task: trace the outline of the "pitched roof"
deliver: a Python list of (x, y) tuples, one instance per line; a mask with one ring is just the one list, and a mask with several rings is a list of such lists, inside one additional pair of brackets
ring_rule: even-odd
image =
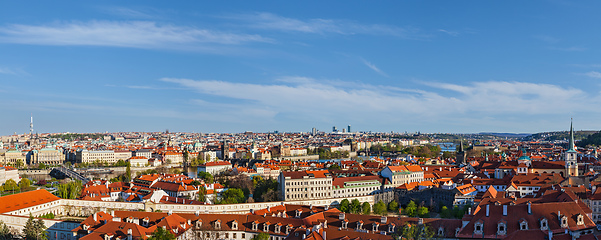
[(3, 213), (34, 206), (58, 200), (60, 200), (60, 198), (52, 194), (45, 189), (36, 190), (22, 193), (21, 193), (0, 197), (0, 213)]

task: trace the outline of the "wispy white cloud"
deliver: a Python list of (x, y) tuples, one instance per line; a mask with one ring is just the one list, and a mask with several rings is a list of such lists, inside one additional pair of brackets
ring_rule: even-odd
[(14, 75), (17, 76), (29, 76), (30, 74), (21, 68), (14, 68), (4, 67), (0, 67), (0, 74)]
[(12, 70), (8, 68), (0, 67), (0, 74), (5, 74), (16, 75), (16, 73)]
[[(173, 83), (198, 92), (204, 96), (216, 96), (227, 99), (235, 99), (237, 104), (232, 105), (230, 113), (240, 109), (260, 109), (266, 114), (262, 119), (259, 114), (253, 121), (274, 121), (273, 116), (290, 116), (290, 118), (314, 121), (327, 121), (333, 119), (351, 119), (355, 121), (376, 124), (386, 118), (400, 119), (410, 115), (413, 121), (424, 121), (456, 114), (461, 114), (468, 118), (480, 118), (484, 116), (495, 118), (519, 118), (523, 116), (544, 115), (557, 113), (557, 109), (570, 109), (570, 111), (590, 111), (591, 107), (601, 103), (600, 97), (588, 96), (583, 90), (548, 84), (497, 81), (477, 82), (463, 85), (439, 83), (425, 83), (426, 89), (403, 89), (374, 85), (365, 85), (357, 86), (350, 82), (343, 86), (330, 84), (326, 81), (315, 80), (310, 78), (274, 84), (239, 83), (213, 80), (200, 80), (164, 78), (160, 81)], [(573, 102), (588, 102), (588, 104), (574, 106)], [(433, 91), (438, 89), (450, 90), (446, 92)]]
[(199, 47), (210, 45), (235, 45), (256, 42), (271, 42), (272, 40), (259, 35), (249, 34), (238, 34), (184, 26), (178, 26), (147, 21), (91, 21), (87, 22), (58, 23), (47, 25), (30, 25), (14, 24), (0, 27), (0, 42), (41, 45), (78, 45), (144, 48), (166, 48)]
[(560, 42), (560, 39), (551, 36), (545, 35), (535, 35), (534, 38), (545, 42), (550, 44), (554, 44)]
[(362, 59), (362, 62), (368, 67), (377, 73), (383, 76), (388, 77), (390, 77), (389, 76), (375, 65), (372, 63), (364, 59)]
[(459, 35), (459, 32), (455, 31), (451, 31), (443, 29), (440, 29), (437, 31), (445, 33), (449, 35), (454, 36), (454, 37)]
[(596, 71), (591, 71), (589, 72), (583, 74), (583, 75), (593, 78), (601, 78), (601, 73)]
[(262, 29), (282, 31), (321, 34), (335, 34), (350, 35), (359, 34), (392, 36), (406, 38), (424, 38), (425, 36), (418, 29), (410, 27), (401, 27), (383, 24), (365, 24), (347, 20), (329, 19), (317, 18), (305, 20), (285, 17), (271, 13), (261, 12), (262, 13), (234, 15), (225, 16), (225, 18), (242, 21), (248, 26), (253, 28)]
[(570, 47), (550, 47), (550, 49), (554, 50), (570, 52), (580, 52), (588, 50), (588, 49), (583, 47), (577, 46), (574, 46)]
[(135, 9), (124, 7), (104, 7), (100, 10), (109, 14), (128, 18), (143, 19), (156, 18), (157, 15), (159, 15), (157, 10), (155, 9), (146, 8), (142, 9)]

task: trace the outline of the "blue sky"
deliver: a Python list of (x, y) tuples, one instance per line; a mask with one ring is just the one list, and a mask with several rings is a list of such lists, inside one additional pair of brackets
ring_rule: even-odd
[(199, 2), (105, 1), (100, 2), (74, 1), (48, 2), (2, 1), (0, 8), (0, 135), (28, 132), (30, 114), (34, 114), (35, 130), (41, 132), (162, 131), (223, 132), (309, 131), (313, 127), (327, 132), (335, 125), (340, 129), (350, 124), (355, 131), (438, 132), (531, 132), (567, 130), (572, 116), (576, 129), (601, 130), (601, 26), (600, 2), (594, 1), (381, 1), (376, 3), (363, 1), (260, 1)]

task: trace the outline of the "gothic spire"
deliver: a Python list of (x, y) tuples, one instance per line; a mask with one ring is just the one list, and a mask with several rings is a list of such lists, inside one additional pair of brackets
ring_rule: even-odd
[(575, 148), (574, 138), (573, 123), (573, 119), (571, 119), (570, 134), (569, 144), (568, 148), (569, 147), (568, 151), (576, 151)]

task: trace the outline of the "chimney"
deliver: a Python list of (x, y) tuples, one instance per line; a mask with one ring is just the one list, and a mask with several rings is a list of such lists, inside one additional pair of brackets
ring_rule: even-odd
[(532, 214), (531, 206), (531, 202), (529, 200), (527, 204), (528, 210), (528, 214)]
[(127, 236), (128, 234), (127, 238), (128, 240), (132, 240), (132, 229), (131, 228), (127, 230)]
[(168, 215), (172, 215), (173, 211), (172, 213), (172, 210), (169, 210)]
[(339, 220), (344, 220), (345, 218), (345, 213), (340, 213), (339, 216)]
[(97, 219), (97, 213), (94, 213), (93, 215), (93, 219), (96, 223)]
[(507, 205), (503, 205), (503, 216), (507, 216)]
[(386, 224), (387, 222), (387, 217), (386, 216), (382, 216), (381, 218), (381, 222), (382, 224)]
[(553, 232), (552, 231), (548, 231), (548, 237), (549, 235), (548, 239), (551, 240), (553, 239)]
[(323, 231), (323, 240), (327, 240), (326, 236), (326, 232), (324, 229)]
[(114, 217), (115, 217), (114, 210), (111, 210), (110, 213), (111, 216)]
[(423, 218), (418, 218), (418, 224), (420, 224), (420, 225), (424, 223), (423, 220)]
[(486, 217), (489, 217), (489, 205), (486, 205)]

